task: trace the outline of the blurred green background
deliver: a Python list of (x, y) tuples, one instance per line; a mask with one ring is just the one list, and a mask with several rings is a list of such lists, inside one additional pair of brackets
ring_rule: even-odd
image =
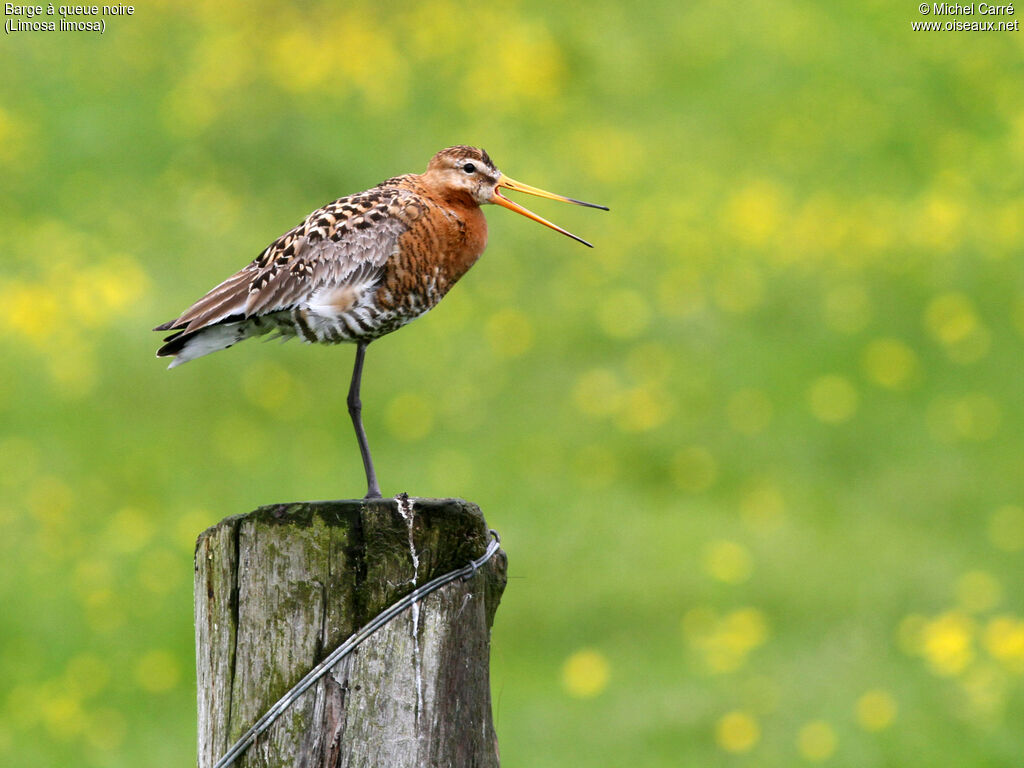
[(238, 1), (213, 3), (142, 2), (133, 17), (109, 18), (106, 33), (14, 33), (0, 42), (0, 421), (0, 764), (15, 766), (192, 765), (195, 740), (191, 560), (195, 535), (221, 518), (268, 502), (360, 496), (364, 478), (344, 404), (352, 349), (248, 343), (168, 373), (153, 355), (159, 336), (150, 333), (324, 202), (424, 166), (434, 151), (456, 142), (482, 145), (512, 178), (611, 206), (609, 214), (536, 200), (531, 207), (597, 244), (592, 251), (505, 211), (490, 209), (491, 244), (485, 256), (433, 313), (371, 347), (364, 387), (365, 417), (385, 493), (464, 497), (479, 503), (510, 554), (510, 581), (494, 629), (492, 683), (501, 750), (506, 766), (851, 766), (1018, 765), (1024, 740), (1024, 370), (1024, 33), (911, 32), (917, 3), (842, 2), (542, 3), (295, 4)]

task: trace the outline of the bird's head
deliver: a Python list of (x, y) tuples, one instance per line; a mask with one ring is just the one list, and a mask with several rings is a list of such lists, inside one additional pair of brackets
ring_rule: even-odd
[(460, 145), (441, 150), (432, 158), (423, 179), (431, 186), (446, 194), (469, 198), (474, 205), (495, 204), (510, 209), (591, 247), (590, 243), (546, 220), (502, 195), (500, 189), (507, 189), (583, 206), (607, 210), (605, 206), (593, 204), (551, 193), (510, 179), (497, 169), (486, 152), (479, 148)]

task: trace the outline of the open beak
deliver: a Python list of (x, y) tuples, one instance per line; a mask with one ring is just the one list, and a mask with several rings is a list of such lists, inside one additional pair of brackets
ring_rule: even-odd
[(500, 187), (508, 189), (577, 205), (605, 210), (610, 210), (606, 207), (555, 194), (515, 181), (503, 175), (499, 179), (492, 196), (491, 202), (511, 210), (561, 233), (590, 247), (594, 246), (585, 240), (552, 223), (505, 197), (499, 191)]

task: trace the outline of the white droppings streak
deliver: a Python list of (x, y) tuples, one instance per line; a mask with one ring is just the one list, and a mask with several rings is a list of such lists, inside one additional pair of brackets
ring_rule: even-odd
[[(417, 694), (417, 706), (415, 714), (417, 725), (420, 713), (423, 708), (422, 679), (422, 670), (418, 634), (419, 616), (420, 610), (419, 601), (414, 601), (411, 607), (413, 647), (413, 662)], [(400, 494), (396, 499), (399, 511), (407, 525), (409, 546), (414, 569), (414, 573), (410, 583), (415, 586), (418, 580), (419, 557), (415, 547), (413, 531), (414, 517), (413, 503), (407, 494)]]

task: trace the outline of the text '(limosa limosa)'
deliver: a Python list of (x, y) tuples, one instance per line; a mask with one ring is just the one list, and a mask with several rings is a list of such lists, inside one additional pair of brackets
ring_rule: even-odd
[(434, 307), (484, 252), (488, 230), (481, 206), (496, 203), (590, 246), (587, 242), (508, 199), (499, 190), (507, 189), (603, 210), (608, 208), (543, 191), (503, 176), (483, 149), (456, 145), (436, 153), (424, 173), (394, 177), (369, 190), (338, 199), (309, 214), (304, 221), (269, 245), (254, 261), (210, 291), (176, 319), (156, 327), (156, 331), (173, 331), (156, 355), (173, 357), (170, 368), (267, 332), (312, 343), (356, 343), (356, 355), (347, 401), (365, 469), (369, 499), (381, 496), (361, 416), (360, 386), (365, 354), (369, 343), (399, 328)]

